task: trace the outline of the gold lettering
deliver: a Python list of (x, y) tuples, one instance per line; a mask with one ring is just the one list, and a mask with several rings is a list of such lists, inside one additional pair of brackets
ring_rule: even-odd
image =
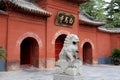
[(66, 23), (70, 22), (68, 21), (69, 17), (65, 17), (65, 23)]
[(74, 21), (73, 18), (70, 18), (69, 23), (72, 24), (73, 24)]
[(61, 24), (64, 19), (64, 17), (63, 14), (60, 18), (60, 22)]
[(63, 13), (59, 13), (57, 19), (56, 19), (58, 24), (62, 25), (61, 24), (65, 25), (69, 25), (72, 26), (74, 22), (75, 17), (72, 15), (67, 14)]

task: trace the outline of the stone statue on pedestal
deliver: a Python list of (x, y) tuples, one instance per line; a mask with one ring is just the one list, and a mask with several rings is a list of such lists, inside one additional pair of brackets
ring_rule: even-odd
[(66, 75), (70, 75), (74, 76), (79, 75), (81, 74), (81, 70), (82, 62), (80, 58), (78, 56), (79, 49), (78, 48), (79, 39), (77, 35), (73, 34), (69, 34), (65, 39), (63, 47), (59, 55), (59, 59), (56, 63), (56, 73), (59, 74)]

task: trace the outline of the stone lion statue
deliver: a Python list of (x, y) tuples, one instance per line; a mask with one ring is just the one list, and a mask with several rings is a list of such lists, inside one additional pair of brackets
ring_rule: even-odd
[(78, 39), (77, 35), (71, 34), (69, 35), (68, 35), (65, 39), (63, 47), (59, 55), (59, 58), (60, 60), (63, 59), (67, 61), (72, 61), (70, 62), (74, 61), (74, 59), (78, 58), (77, 53), (79, 52), (77, 43), (79, 43), (79, 37)]
[(73, 34), (69, 34), (65, 39), (63, 47), (60, 53), (59, 54), (59, 59), (56, 63), (56, 69), (57, 73), (64, 73), (72, 75), (76, 75), (80, 73), (79, 68), (80, 70), (81, 63), (82, 65), (80, 58), (78, 56), (79, 49), (78, 48), (79, 39), (77, 35)]

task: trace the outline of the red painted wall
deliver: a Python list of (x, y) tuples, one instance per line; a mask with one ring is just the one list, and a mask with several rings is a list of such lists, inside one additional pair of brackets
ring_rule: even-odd
[(105, 33), (103, 32), (97, 31), (97, 53), (99, 57), (99, 58), (104, 57), (109, 57), (109, 56), (111, 52), (111, 41), (110, 34), (109, 33)]
[[(79, 47), (80, 50), (79, 55), (82, 59), (83, 57), (83, 44), (84, 46), (85, 42), (89, 42), (91, 44), (92, 48), (92, 53), (93, 63), (98, 63), (98, 58), (105, 57), (109, 57), (109, 55), (111, 51), (111, 49), (116, 47), (119, 48), (120, 48), (120, 38), (119, 34), (114, 34), (106, 33), (98, 31), (97, 26), (93, 25), (88, 25), (86, 22), (85, 24), (81, 22), (83, 24), (79, 24), (79, 16), (78, 7), (80, 6), (70, 2), (67, 2), (67, 0), (41, 0), (38, 2), (40, 6), (41, 6), (48, 11), (52, 13), (52, 16), (47, 18), (43, 17), (35, 17), (31, 15), (27, 15), (12, 11), (9, 11), (9, 16), (1, 14), (0, 15), (0, 40), (0, 45), (2, 45), (7, 51), (7, 69), (10, 70), (19, 69), (20, 65), (20, 45), (25, 38), (30, 37), (34, 38), (38, 43), (39, 45), (39, 58), (38, 63), (39, 61), (39, 67), (43, 68), (44, 67), (50, 68), (54, 67), (55, 63), (55, 41), (59, 36), (63, 34), (67, 35), (71, 33), (74, 34), (78, 35), (80, 40)], [(75, 21), (72, 27), (62, 26), (56, 25), (55, 22), (57, 14), (60, 11), (67, 13), (75, 16)]]
[(14, 66), (19, 68), (20, 58), (20, 46), (23, 40), (28, 37), (32, 37), (32, 38), (36, 39), (39, 45), (39, 63), (40, 61), (39, 67), (45, 67), (45, 25), (46, 21), (45, 18), (37, 18), (24, 15), (18, 14), (13, 12), (9, 12), (10, 14), (9, 13), (8, 24), (8, 35), (7, 50), (7, 55), (8, 69), (10, 70), (12, 65), (14, 65)]
[[(79, 26), (78, 21), (78, 13), (77, 11), (78, 5), (72, 4), (72, 3), (60, 0), (52, 1), (54, 0), (47, 0), (48, 5), (46, 6), (46, 10), (50, 12), (52, 12), (52, 16), (47, 19), (47, 36), (46, 34), (47, 40), (47, 67), (53, 67), (55, 63), (55, 41), (58, 36), (63, 34), (67, 34), (66, 35), (70, 33), (73, 33), (78, 35), (78, 30)], [(59, 11), (65, 12), (66, 13), (71, 14), (75, 16), (75, 21), (72, 27), (71, 28), (66, 26), (59, 26), (55, 24), (55, 22), (57, 14)]]
[(7, 37), (6, 38), (7, 34), (7, 15), (5, 15), (1, 13), (0, 14), (0, 46), (4, 46), (2, 47), (6, 50), (7, 49), (6, 47), (7, 41), (6, 43)]
[(118, 33), (115, 34), (111, 34), (111, 45), (112, 49), (115, 48), (120, 48), (120, 34), (116, 34)]
[(90, 25), (80, 25), (79, 31), (80, 45), (81, 49), (80, 47), (80, 56), (83, 57), (83, 46), (85, 42), (89, 42), (91, 44), (92, 48), (92, 53), (93, 55), (92, 54), (93, 62), (94, 63), (98, 63), (98, 58), (105, 58), (109, 57), (109, 56), (111, 52), (111, 38), (109, 33), (106, 33), (98, 31), (96, 26)]
[(83, 59), (83, 44), (84, 46), (85, 42), (89, 42), (91, 44), (92, 48), (92, 53), (93, 63), (97, 63), (97, 59), (98, 55), (95, 53), (97, 53), (96, 50), (96, 43), (97, 45), (96, 40), (96, 36), (97, 38), (96, 33), (96, 27), (95, 26), (87, 25), (80, 25), (79, 31), (80, 45), (80, 55)]

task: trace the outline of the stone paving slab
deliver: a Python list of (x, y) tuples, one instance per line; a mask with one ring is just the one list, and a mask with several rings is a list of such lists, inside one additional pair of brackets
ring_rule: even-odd
[[(53, 69), (42, 70), (32, 67), (30, 68), (22, 68), (21, 70), (17, 71), (4, 72), (0, 72), (0, 80), (53, 80), (53, 75), (55, 74), (55, 70)], [(120, 66), (104, 65), (85, 65), (81, 68), (83, 69), (82, 74), (83, 79), (86, 80), (120, 80)]]

